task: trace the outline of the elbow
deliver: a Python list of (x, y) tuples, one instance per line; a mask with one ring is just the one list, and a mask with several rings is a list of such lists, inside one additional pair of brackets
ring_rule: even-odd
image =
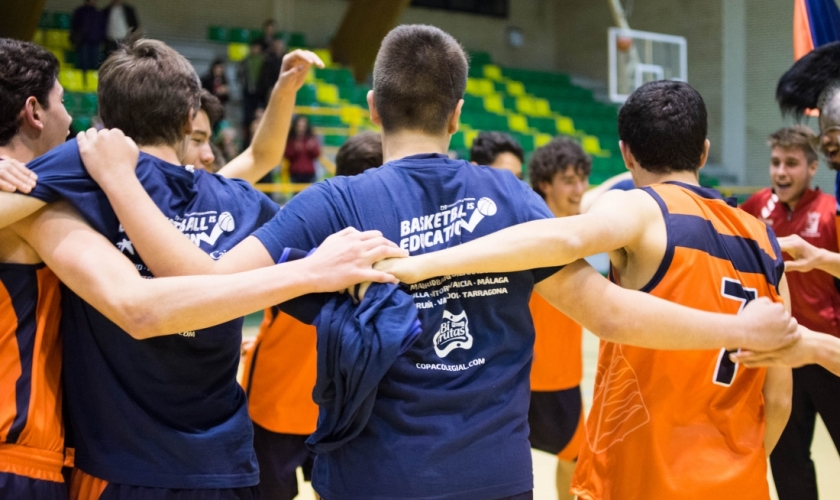
[(151, 306), (129, 301), (118, 306), (117, 321), (115, 321), (128, 335), (137, 340), (143, 340), (164, 334), (163, 325), (159, 315)]
[(621, 334), (625, 331), (627, 324), (617, 319), (615, 315), (609, 314), (595, 314), (593, 324), (587, 328), (603, 341), (614, 343), (624, 343), (625, 337)]

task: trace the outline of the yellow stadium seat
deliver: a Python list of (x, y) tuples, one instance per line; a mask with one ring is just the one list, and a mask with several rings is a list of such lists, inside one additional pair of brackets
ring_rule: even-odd
[(495, 93), (495, 89), (492, 82), (490, 80), (474, 78), (468, 78), (466, 89), (466, 93), (479, 96), (486, 96)]
[(365, 110), (359, 106), (343, 106), (340, 111), (340, 117), (343, 122), (349, 125), (358, 126), (362, 125), (366, 114)]
[(248, 44), (240, 43), (232, 43), (228, 45), (228, 59), (233, 62), (238, 62), (243, 60), (247, 56), (249, 52), (249, 48)]
[(316, 98), (319, 102), (327, 104), (339, 104), (339, 94), (338, 89), (335, 85), (318, 82), (320, 83), (316, 83)]
[(557, 128), (558, 132), (562, 134), (569, 135), (575, 135), (575, 129), (574, 124), (572, 119), (567, 117), (560, 117), (556, 119)]
[(40, 29), (36, 29), (34, 33), (31, 41), (36, 44), (44, 46), (45, 44), (45, 35), (44, 31)]
[(52, 49), (48, 49), (56, 58), (58, 61), (61, 67), (63, 68), (67, 66), (65, 59), (64, 51), (60, 50)]
[(45, 34), (45, 39), (44, 39), (46, 47), (51, 49), (68, 50), (72, 49), (73, 47), (70, 41), (69, 34), (70, 34), (68, 30), (47, 30)]
[(322, 60), (325, 65), (325, 67), (329, 68), (333, 66), (333, 59), (332, 61), (331, 53), (329, 49), (314, 49), (313, 52)]
[(470, 130), (463, 130), (465, 144), (467, 148), (471, 148), (472, 145), (479, 132), (480, 131), (470, 129)]
[(71, 92), (85, 92), (84, 78), (83, 71), (75, 69), (64, 68), (59, 71), (59, 81), (66, 91)]
[(483, 65), (483, 71), (484, 77), (488, 79), (497, 81), (502, 79), (502, 75), (501, 68), (495, 65)]
[(98, 92), (98, 71), (94, 70), (89, 70), (85, 72), (84, 80), (85, 78), (85, 92), (94, 93)]
[(487, 111), (500, 114), (504, 113), (504, 103), (501, 95), (497, 94), (492, 94), (484, 97), (484, 107)]
[(546, 145), (552, 140), (553, 136), (549, 134), (540, 133), (535, 135), (535, 147), (539, 148)]
[(596, 156), (603, 157), (609, 157), (610, 155), (609, 151), (605, 151), (601, 149), (598, 138), (596, 136), (584, 135), (581, 142), (582, 147), (586, 153)]
[(512, 114), (508, 116), (508, 128), (512, 131), (524, 133), (528, 133), (529, 131), (527, 120), (525, 116), (518, 114)]
[(507, 83), (507, 93), (512, 96), (516, 97), (525, 95), (525, 88), (523, 83), (516, 81), (511, 81)]
[(516, 111), (523, 114), (533, 116), (534, 112), (534, 99), (529, 96), (521, 96), (516, 99)]
[(533, 98), (533, 111), (531, 115), (539, 117), (550, 117), (551, 113), (550, 104), (547, 99), (541, 98)]

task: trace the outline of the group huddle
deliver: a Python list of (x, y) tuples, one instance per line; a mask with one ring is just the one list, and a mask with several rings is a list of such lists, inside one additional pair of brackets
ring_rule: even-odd
[[(320, 407), (317, 430), (309, 442), (315, 452), (312, 486), (324, 500), (398, 499), (489, 500), (534, 498), (528, 419), (535, 329), (529, 306), (533, 293), (602, 339), (593, 405), (579, 449), (570, 491), (582, 499), (644, 499), (769, 498), (766, 461), (789, 419), (792, 389), (791, 368), (776, 354), (821, 337), (791, 319), (782, 250), (771, 228), (696, 181), (709, 152), (705, 103), (687, 82), (661, 81), (645, 84), (632, 94), (617, 119), (623, 157), (638, 190), (604, 192), (583, 215), (555, 218), (542, 191), (536, 191), (506, 171), (448, 158), (447, 149), (458, 126), (468, 69), (467, 55), (453, 37), (432, 26), (403, 25), (387, 34), (378, 53), (368, 102), (372, 122), (382, 128), (382, 166), (318, 183), (295, 196), (283, 209), (230, 171), (212, 174), (187, 165), (192, 120), (202, 107), (199, 80), (187, 60), (158, 40), (134, 39), (107, 58), (99, 73), (99, 112), (106, 128), (64, 142), (69, 125), (53, 55), (31, 44), (0, 38), (0, 84), (16, 90), (0, 94), (0, 180), (21, 192), (0, 194), (0, 348), (6, 361), (0, 377), (0, 497), (29, 499), (228, 499), (273, 498), (262, 486), (252, 424), (246, 394), (237, 382), (243, 315), (271, 307), (317, 327), (318, 367), (315, 395)], [(292, 102), (316, 56), (305, 50), (287, 54), (274, 92)], [(583, 257), (608, 252), (612, 266), (608, 280), (587, 264)], [(280, 108), (288, 128), (293, 104)]]

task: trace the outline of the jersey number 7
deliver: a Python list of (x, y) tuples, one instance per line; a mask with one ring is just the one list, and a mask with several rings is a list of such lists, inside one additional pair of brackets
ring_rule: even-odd
[[(743, 310), (747, 303), (757, 298), (757, 290), (753, 288), (745, 288), (739, 281), (728, 278), (723, 278), (722, 282), (721, 293), (724, 297), (735, 300), (740, 302), (739, 314)], [(733, 352), (723, 348), (719, 355), (713, 379), (713, 384), (729, 387), (733, 382), (738, 370), (738, 364), (731, 361), (729, 355)]]

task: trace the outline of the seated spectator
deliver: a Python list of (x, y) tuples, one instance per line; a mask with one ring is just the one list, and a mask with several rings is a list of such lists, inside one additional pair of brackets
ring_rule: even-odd
[(293, 121), (293, 125), (286, 146), (285, 156), (290, 162), (290, 177), (292, 183), (310, 183), (314, 182), (316, 174), (314, 161), (320, 156), (320, 145), (318, 140), (314, 135), (311, 125), (305, 116), (297, 116)]
[(96, 0), (85, 0), (83, 5), (74, 10), (71, 22), (70, 39), (76, 51), (76, 67), (81, 70), (91, 70), (99, 68), (101, 46), (105, 39), (105, 19), (103, 13), (96, 8)]
[(212, 63), (207, 73), (201, 79), (201, 84), (203, 88), (207, 90), (224, 104), (229, 100), (229, 88), (225, 71), (225, 62), (221, 59), (217, 58)]

